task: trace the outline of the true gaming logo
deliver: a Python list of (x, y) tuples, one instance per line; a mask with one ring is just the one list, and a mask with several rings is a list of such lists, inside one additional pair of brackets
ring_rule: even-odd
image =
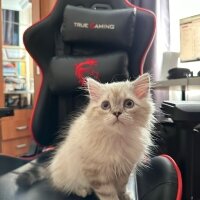
[(76, 28), (87, 29), (96, 30), (94, 29), (98, 30), (96, 29), (100, 30), (98, 29), (105, 30), (113, 30), (115, 29), (115, 25), (113, 24), (103, 24), (93, 23), (95, 22), (88, 23), (74, 22), (74, 27)]

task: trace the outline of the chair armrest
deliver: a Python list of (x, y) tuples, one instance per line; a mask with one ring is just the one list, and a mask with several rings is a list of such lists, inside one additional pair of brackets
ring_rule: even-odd
[(168, 156), (156, 156), (150, 160), (150, 162), (147, 167), (142, 169), (140, 173), (138, 173), (137, 178), (138, 191), (139, 199), (142, 200), (161, 200), (159, 199), (166, 200), (181, 200), (182, 188), (182, 180), (180, 176), (175, 168), (173, 162), (172, 164), (172, 160), (168, 159)]

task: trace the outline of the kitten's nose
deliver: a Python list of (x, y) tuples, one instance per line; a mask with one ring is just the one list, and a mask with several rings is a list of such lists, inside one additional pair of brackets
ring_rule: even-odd
[(121, 114), (123, 113), (121, 112), (113, 112), (113, 116), (114, 115), (117, 117)]

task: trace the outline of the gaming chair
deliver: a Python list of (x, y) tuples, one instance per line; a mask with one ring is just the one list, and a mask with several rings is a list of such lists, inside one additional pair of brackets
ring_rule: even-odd
[[(59, 128), (87, 103), (85, 96), (79, 88), (84, 82), (84, 76), (91, 76), (103, 82), (119, 81), (128, 79), (135, 79), (138, 75), (143, 73), (143, 67), (145, 59), (153, 41), (156, 23), (154, 14), (150, 11), (133, 5), (126, 0), (58, 0), (49, 16), (30, 27), (24, 34), (24, 43), (27, 50), (40, 68), (43, 77), (41, 87), (34, 108), (31, 124), (34, 139), (40, 146), (53, 148), (58, 141)], [(136, 200), (181, 200), (181, 191), (182, 187), (181, 176), (179, 169), (173, 159), (166, 155), (154, 157), (148, 161), (148, 168), (141, 169), (141, 173), (130, 178), (129, 189)], [(15, 182), (18, 175), (23, 172), (31, 166), (41, 165), (51, 157), (52, 151), (46, 151), (31, 161), (26, 161), (21, 158), (11, 158), (7, 156), (0, 156), (0, 163), (4, 163), (0, 168), (0, 199), (3, 200), (65, 200), (78, 200), (82, 198), (72, 195), (66, 195), (54, 190), (50, 185), (47, 180), (36, 183), (30, 188), (23, 189), (18, 187)], [(94, 195), (84, 198), (87, 200), (97, 199)]]

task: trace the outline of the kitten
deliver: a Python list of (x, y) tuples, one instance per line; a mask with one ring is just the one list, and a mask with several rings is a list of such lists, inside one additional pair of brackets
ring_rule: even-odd
[[(94, 191), (100, 200), (126, 200), (130, 199), (126, 193), (125, 189), (131, 172), (136, 170), (137, 166), (143, 163), (144, 158), (149, 155), (152, 144), (151, 132), (154, 119), (153, 115), (154, 111), (154, 105), (150, 93), (150, 79), (148, 74), (144, 74), (134, 81), (117, 82), (108, 84), (102, 84), (96, 81), (91, 78), (87, 78), (87, 85), (90, 101), (84, 112), (80, 116), (74, 120), (68, 132), (68, 136), (59, 146), (48, 167), (48, 171), (50, 179), (54, 187), (66, 193), (74, 193), (79, 196), (84, 197)], [(23, 180), (19, 177), (17, 182), (20, 184)], [(47, 170), (44, 168), (45, 175)], [(35, 182), (32, 179), (31, 183)]]

